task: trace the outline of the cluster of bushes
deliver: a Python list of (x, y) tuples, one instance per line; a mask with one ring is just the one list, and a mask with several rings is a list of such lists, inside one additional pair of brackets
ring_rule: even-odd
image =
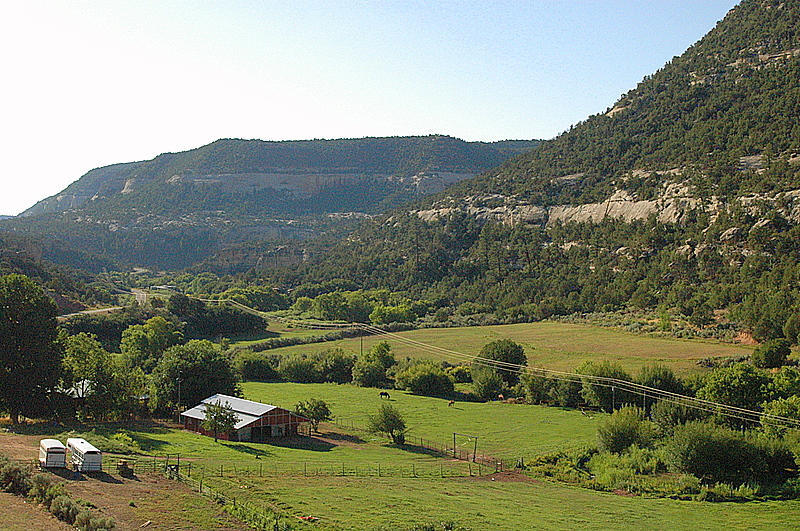
[[(794, 454), (786, 441), (768, 436), (759, 431), (740, 431), (721, 424), (709, 417), (701, 420), (694, 418), (675, 419), (666, 426), (650, 420), (642, 408), (625, 407), (614, 412), (598, 427), (598, 441), (599, 453), (587, 463), (586, 469), (594, 474), (599, 485), (612, 489), (624, 488), (629, 490), (632, 483), (640, 485), (653, 482), (638, 476), (660, 474), (668, 471), (692, 476), (698, 480), (698, 486), (718, 486), (724, 484), (733, 487), (744, 485), (754, 486), (779, 485), (798, 473)], [(660, 490), (671, 493), (672, 486), (667, 478), (662, 478)], [(683, 484), (679, 493), (684, 493)]]
[(73, 500), (67, 493), (62, 484), (54, 483), (50, 476), (39, 473), (34, 473), (32, 467), (18, 464), (0, 456), (0, 489), (6, 492), (27, 497), (40, 504), (62, 521), (83, 531), (95, 531), (110, 530), (116, 528), (113, 518), (93, 514), (92, 507), (85, 502)]
[(454, 384), (471, 381), (471, 370), (469, 366), (453, 366), (442, 362), (427, 360), (396, 360), (388, 343), (384, 341), (376, 344), (360, 358), (338, 347), (330, 348), (314, 354), (295, 354), (288, 356), (244, 350), (237, 351), (232, 358), (232, 364), (237, 374), (242, 380), (283, 381), (302, 383), (352, 383), (361, 387), (394, 388), (407, 390), (417, 394), (432, 396), (451, 396), (454, 392)]
[(293, 313), (300, 316), (326, 320), (366, 323), (370, 322), (381, 325), (393, 323), (410, 323), (428, 314), (431, 308), (431, 302), (419, 300), (412, 300), (402, 295), (384, 290), (368, 290), (346, 291), (337, 290), (316, 294), (313, 298), (308, 296), (298, 296), (291, 307)]

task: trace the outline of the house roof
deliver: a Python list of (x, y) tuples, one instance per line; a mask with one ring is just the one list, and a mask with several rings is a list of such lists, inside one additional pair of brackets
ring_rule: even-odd
[[(221, 394), (216, 394), (205, 399), (198, 405), (182, 413), (181, 416), (202, 420), (206, 420), (205, 412), (207, 404), (218, 404), (222, 406), (228, 406), (237, 414), (238, 420), (233, 429), (239, 429), (248, 425), (274, 409), (281, 409), (276, 406), (257, 402)], [(308, 420), (303, 417), (290, 412), (293, 415)]]

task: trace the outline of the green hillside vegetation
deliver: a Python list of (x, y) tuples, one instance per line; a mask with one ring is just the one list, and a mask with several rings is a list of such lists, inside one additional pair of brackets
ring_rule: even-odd
[[(624, 308), (666, 308), (702, 326), (717, 320), (716, 310), (726, 310), (733, 325), (748, 328), (758, 340), (785, 336), (784, 325), (800, 311), (800, 220), (797, 200), (800, 178), (797, 154), (800, 149), (800, 60), (796, 52), (800, 22), (800, 8), (793, 2), (745, 0), (704, 38), (626, 94), (613, 107), (614, 112), (595, 115), (538, 148), (407, 209), (369, 223), (323, 259), (279, 277), (287, 283), (340, 279), (359, 282), (362, 287), (391, 287), (430, 300), (446, 297), (455, 306), (469, 302), (491, 307), (499, 317), (533, 320), (579, 312), (612, 311)], [(575, 207), (596, 202), (592, 216)]]
[[(656, 362), (668, 366), (679, 373), (686, 374), (704, 371), (697, 361), (709, 358), (737, 358), (750, 355), (750, 347), (722, 343), (649, 337), (617, 330), (586, 325), (548, 322), (523, 324), (426, 329), (397, 332), (402, 337), (469, 355), (477, 355), (484, 344), (497, 339), (511, 339), (525, 346), (529, 366), (571, 371), (586, 361), (613, 360), (631, 373), (650, 363)], [(457, 364), (463, 360), (444, 353), (429, 352), (384, 336), (364, 336), (363, 347), (365, 352), (381, 341), (388, 341), (396, 358), (433, 358)], [(264, 353), (284, 356), (309, 355), (329, 349), (339, 347), (356, 354), (360, 353), (362, 339), (357, 337), (337, 341), (306, 345), (298, 345), (268, 350)], [(246, 342), (242, 346), (258, 349), (257, 344)]]
[[(400, 137), (272, 142), (257, 140), (223, 139), (187, 152), (162, 154), (148, 161), (119, 164), (92, 170), (57, 195), (41, 201), (18, 217), (4, 221), (0, 229), (51, 239), (54, 235), (74, 247), (126, 264), (178, 269), (206, 260), (217, 268), (250, 266), (269, 261), (270, 252), (303, 256), (303, 247), (296, 240), (340, 237), (365, 215), (376, 214), (500, 164), (509, 157), (536, 146), (537, 141), (467, 142), (447, 136), (432, 135), (423, 137)], [(68, 259), (59, 252), (47, 255), (54, 260)], [(213, 256), (232, 247), (226, 259)], [(329, 217), (331, 213), (349, 213), (359, 214)], [(261, 243), (256, 250), (251, 247), (254, 240)]]

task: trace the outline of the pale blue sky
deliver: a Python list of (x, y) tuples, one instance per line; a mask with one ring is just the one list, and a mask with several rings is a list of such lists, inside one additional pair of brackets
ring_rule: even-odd
[(320, 2), (276, 1), (207, 2), (204, 1), (7, 2), (0, 5), (0, 46), (4, 50), (0, 93), (3, 103), (2, 143), (4, 152), (0, 213), (13, 214), (58, 191), (95, 166), (150, 158), (162, 152), (189, 149), (222, 137), (277, 139), (328, 138), (441, 133), (471, 140), (552, 137), (575, 123), (612, 105), (619, 96), (705, 34), (736, 3), (730, 0), (461, 2)]

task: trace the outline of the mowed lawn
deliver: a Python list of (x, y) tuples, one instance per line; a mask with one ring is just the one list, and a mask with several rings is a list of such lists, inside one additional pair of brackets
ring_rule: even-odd
[[(524, 345), (530, 365), (570, 372), (586, 360), (610, 360), (620, 363), (626, 370), (635, 372), (645, 365), (655, 363), (666, 365), (683, 374), (702, 370), (695, 362), (706, 357), (749, 355), (752, 347), (708, 341), (650, 337), (608, 328), (587, 325), (550, 322), (454, 328), (421, 329), (396, 333), (402, 337), (469, 355), (477, 355), (484, 344), (497, 339), (511, 339)], [(390, 343), (397, 358), (435, 358), (458, 364), (463, 359), (451, 354), (430, 352), (422, 348), (404, 343), (389, 336), (369, 336), (363, 338), (363, 349), (368, 349), (376, 342), (385, 340)], [(337, 346), (359, 354), (361, 347), (361, 338), (351, 338), (337, 341), (279, 348), (268, 352), (281, 354), (304, 353), (309, 354)]]
[[(448, 400), (414, 395), (404, 391), (390, 390), (390, 400), (379, 398), (377, 389), (347, 385), (245, 382), (242, 386), (245, 398), (291, 409), (301, 400), (316, 398), (326, 401), (335, 417), (348, 425), (351, 421), (357, 426), (367, 426), (368, 416), (375, 413), (381, 404), (391, 404), (401, 412), (409, 428), (408, 441), (413, 444), (415, 439), (421, 437), (435, 442), (452, 446), (454, 432), (478, 437), (478, 450), (502, 459), (527, 458), (547, 452), (594, 442), (597, 422), (602, 415), (584, 415), (579, 411), (553, 407), (521, 405), (496, 402), (484, 403), (458, 402), (452, 407), (448, 406)], [(457, 446), (465, 451), (473, 449), (473, 443), (465, 438), (457, 437)]]

